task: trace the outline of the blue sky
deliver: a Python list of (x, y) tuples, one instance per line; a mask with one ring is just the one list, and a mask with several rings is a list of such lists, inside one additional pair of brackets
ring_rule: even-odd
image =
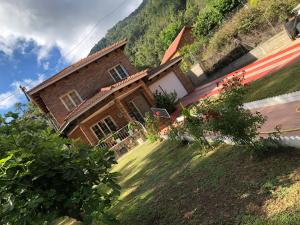
[(47, 56), (47, 58), (39, 61), (38, 56), (36, 52), (37, 44), (33, 41), (17, 40), (17, 46), (9, 56), (2, 51), (0, 51), (0, 75), (1, 79), (0, 92), (0, 113), (2, 114), (6, 112), (14, 109), (13, 107), (16, 102), (28, 102), (23, 94), (19, 89), (19, 85), (26, 86), (24, 87), (30, 88), (36, 85), (57, 72), (69, 64), (69, 62), (63, 59), (59, 49), (56, 47), (51, 48)]
[(13, 110), (15, 102), (26, 102), (26, 99), (19, 89), (19, 84), (28, 88), (28, 89), (36, 85), (70, 64), (86, 56), (95, 43), (104, 36), (108, 29), (112, 27), (115, 23), (127, 16), (138, 7), (142, 0), (87, 0), (83, 1), (77, 0), (53, 0), (49, 1), (31, 0), (4, 0), (0, 2), (0, 25), (1, 29), (0, 38), (0, 114)]

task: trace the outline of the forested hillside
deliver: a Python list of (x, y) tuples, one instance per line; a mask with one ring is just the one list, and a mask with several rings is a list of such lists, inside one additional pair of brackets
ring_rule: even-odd
[(107, 45), (115, 41), (126, 37), (129, 42), (126, 48), (126, 51), (133, 63), (139, 68), (148, 67), (152, 67), (158, 64), (164, 52), (181, 27), (185, 22), (187, 23), (191, 22), (193, 17), (197, 16), (201, 8), (203, 8), (205, 0), (144, 0), (138, 9), (122, 21), (121, 21), (108, 31), (107, 35), (96, 44), (91, 51), (92, 54)]
[(140, 7), (129, 16), (118, 23), (92, 48), (91, 53), (96, 52), (111, 43), (123, 38), (127, 38), (129, 42), (126, 48), (126, 52), (130, 59), (137, 68), (153, 67), (159, 65), (162, 57), (165, 51), (184, 25), (192, 26), (195, 43), (181, 50), (184, 57), (182, 65), (182, 69), (188, 69), (192, 62), (201, 62), (207, 72), (213, 71), (229, 63), (255, 46), (262, 41), (271, 37), (281, 30), (287, 14), (298, 2), (298, 0), (202, 0), (144, 0)]

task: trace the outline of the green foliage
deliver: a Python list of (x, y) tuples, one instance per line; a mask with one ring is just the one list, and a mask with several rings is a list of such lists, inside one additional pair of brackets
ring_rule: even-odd
[(205, 36), (209, 34), (216, 26), (220, 25), (223, 19), (223, 16), (216, 8), (209, 6), (204, 9), (201, 12), (198, 16), (194, 25), (194, 34), (197, 36)]
[(208, 45), (198, 51), (201, 51), (200, 58), (204, 64), (206, 69), (210, 70), (213, 69), (213, 65), (225, 57), (235, 48), (237, 48), (237, 43), (249, 49), (258, 45), (262, 41), (267, 39), (274, 35), (274, 29), (281, 31), (277, 28), (282, 26), (282, 24), (288, 14), (297, 3), (297, 0), (289, 0), (285, 1), (277, 0), (260, 0), (251, 7), (244, 7), (238, 10), (233, 16), (226, 20), (223, 24), (211, 37)]
[(219, 136), (223, 138), (228, 138), (238, 144), (248, 146), (251, 151), (256, 154), (266, 154), (270, 149), (274, 149), (278, 144), (277, 139), (273, 137), (268, 139), (260, 139), (259, 136), (258, 130), (265, 121), (265, 119), (259, 112), (253, 113), (243, 107), (244, 97), (247, 92), (242, 82), (243, 81), (243, 77), (237, 75), (228, 80), (222, 82), (223, 87), (221, 92), (218, 97), (212, 97), (202, 100), (199, 104), (191, 106), (182, 110), (182, 114), (185, 119), (184, 124), (184, 128), (191, 136), (205, 147), (211, 147), (206, 138), (208, 136)]
[(160, 40), (163, 44), (165, 48), (169, 48), (168, 47), (173, 41), (176, 37), (181, 29), (183, 25), (181, 21), (179, 20), (178, 20), (174, 22), (169, 24), (165, 29), (163, 29), (159, 35)]
[(257, 5), (259, 1), (260, 0), (248, 0), (248, 2), (249, 6), (253, 7), (257, 6)]
[(171, 142), (178, 143), (182, 143), (184, 139), (183, 136), (184, 136), (184, 132), (185, 132), (183, 128), (180, 125), (176, 124), (170, 124), (168, 128), (169, 129), (168, 136), (168, 141)]
[(235, 8), (243, 3), (243, 0), (215, 0), (213, 1), (212, 2), (212, 6), (221, 13), (221, 14), (225, 16), (226, 14), (230, 12)]
[(188, 133), (201, 145), (205, 148), (210, 147), (211, 147), (209, 143), (206, 138), (208, 132), (207, 125), (205, 118), (200, 112), (199, 114), (199, 107), (196, 105), (194, 105), (189, 107), (182, 110), (182, 114), (185, 118), (184, 129)]
[(177, 101), (177, 94), (175, 91), (170, 93), (162, 92), (157, 92), (154, 94), (156, 105), (159, 108), (163, 108), (167, 110), (169, 114), (173, 113), (176, 109)]
[(145, 117), (145, 127), (147, 131), (146, 136), (147, 138), (151, 143), (156, 141), (159, 140), (160, 140), (160, 118), (157, 116), (150, 115), (148, 112)]
[(200, 37), (209, 35), (213, 30), (216, 27), (221, 24), (227, 13), (231, 11), (242, 3), (242, 1), (240, 0), (215, 0), (209, 3), (198, 15), (194, 25), (194, 31), (195, 35)]
[[(191, 64), (196, 61), (201, 61), (208, 71), (213, 70), (213, 65), (223, 58), (235, 47), (234, 40), (237, 38), (252, 46), (256, 46), (259, 42), (263, 40), (270, 30), (270, 22), (275, 26), (279, 24), (286, 18), (286, 14), (298, 3), (297, 0), (260, 0), (253, 4), (249, 7), (241, 7), (246, 1), (240, 0), (185, 0), (187, 1), (177, 0), (168, 1), (160, 0), (144, 0), (140, 7), (129, 16), (109, 30), (105, 37), (102, 39), (92, 48), (91, 54), (118, 40), (124, 38), (128, 38), (128, 43), (125, 50), (130, 59), (133, 63), (139, 69), (158, 66), (165, 51), (176, 36), (181, 28), (185, 25), (193, 26), (197, 44), (191, 47), (193, 52), (183, 51), (184, 57), (183, 66), (184, 70), (188, 70)], [(238, 7), (242, 8), (237, 11)]]
[(241, 82), (243, 78), (239, 76), (235, 76), (229, 80), (224, 82), (222, 91), (219, 96), (218, 99), (210, 101), (207, 105), (207, 110), (215, 116), (208, 117), (209, 126), (213, 132), (218, 133), (223, 136), (231, 138), (235, 143), (251, 146), (256, 138), (258, 137), (258, 130), (265, 121), (261, 114), (257, 113), (251, 113), (251, 111), (243, 108), (243, 99), (246, 93), (245, 89)]
[(4, 117), (0, 117), (0, 224), (42, 224), (46, 221), (50, 221), (56, 217), (67, 216), (82, 220), (88, 224), (112, 224), (115, 220), (107, 211), (113, 201), (120, 193), (120, 188), (116, 182), (117, 174), (110, 172), (112, 165), (116, 163), (113, 152), (107, 149), (93, 148), (89, 146), (80, 144), (67, 139), (63, 138), (49, 127), (46, 119), (40, 116), (38, 111), (30, 109), (21, 117), (16, 113), (7, 113)]
[(182, 16), (181, 11), (184, 12), (186, 5), (186, 1), (178, 0), (167, 1), (163, 0), (144, 0), (143, 2), (136, 11), (122, 21), (116, 24), (113, 28), (109, 30), (105, 37), (102, 39), (92, 48), (91, 53), (93, 53), (101, 49), (107, 45), (125, 37), (127, 38), (129, 42), (125, 50), (127, 54), (135, 66), (139, 68), (153, 67), (159, 65), (161, 59), (167, 47), (159, 38), (160, 34), (169, 24), (179, 20), (178, 18)]

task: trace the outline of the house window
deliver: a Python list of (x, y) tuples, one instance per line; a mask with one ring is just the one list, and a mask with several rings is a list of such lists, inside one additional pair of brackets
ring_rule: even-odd
[(118, 82), (124, 79), (128, 76), (128, 74), (124, 67), (122, 65), (118, 65), (109, 70), (109, 72), (112, 77), (115, 81), (116, 82)]
[(73, 109), (82, 102), (82, 100), (78, 93), (74, 90), (72, 91), (71, 91), (61, 97), (61, 99), (63, 103), (69, 112), (70, 111)]
[(92, 130), (99, 140), (102, 139), (115, 131), (117, 131), (117, 127), (111, 117), (110, 116), (100, 121), (96, 124), (93, 127), (92, 125)]

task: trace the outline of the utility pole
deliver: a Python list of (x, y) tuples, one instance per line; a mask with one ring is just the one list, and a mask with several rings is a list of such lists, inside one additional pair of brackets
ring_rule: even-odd
[(30, 98), (27, 93), (26, 87), (20, 85), (19, 87), (25, 96), (29, 103), (31, 101)]

